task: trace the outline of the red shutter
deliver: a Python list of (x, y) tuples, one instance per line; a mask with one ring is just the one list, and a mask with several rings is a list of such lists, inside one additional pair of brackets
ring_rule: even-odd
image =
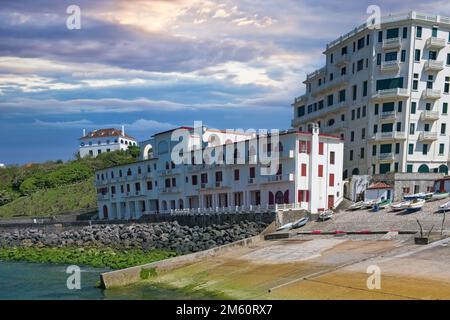
[(307, 154), (310, 154), (311, 152), (311, 141), (308, 141), (306, 142), (307, 146)]
[(323, 177), (323, 165), (318, 165), (318, 177)]
[(284, 194), (284, 202), (285, 204), (289, 204), (289, 190), (286, 190)]
[(324, 153), (324, 144), (325, 143), (321, 142), (319, 144), (319, 155), (323, 155)]
[(301, 164), (301, 176), (306, 176), (306, 172), (307, 168), (306, 164)]
[(329, 186), (334, 186), (334, 174), (330, 174), (329, 177)]
[(304, 141), (300, 140), (299, 143), (299, 153), (306, 153), (307, 151), (307, 146), (306, 141)]
[(298, 201), (299, 203), (303, 202), (303, 190), (298, 190)]
[(273, 205), (274, 203), (274, 194), (271, 192), (269, 192), (269, 205)]
[(305, 202), (309, 203), (309, 190), (306, 190)]

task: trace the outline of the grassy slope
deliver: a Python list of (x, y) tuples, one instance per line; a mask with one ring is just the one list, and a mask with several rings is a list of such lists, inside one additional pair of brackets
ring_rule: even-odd
[(92, 179), (90, 179), (79, 183), (63, 186), (56, 188), (38, 191), (29, 196), (20, 197), (12, 202), (0, 207), (0, 218), (4, 218), (22, 216), (47, 216), (60, 214), (66, 212), (74, 211), (89, 208), (95, 208), (96, 204), (94, 184)]

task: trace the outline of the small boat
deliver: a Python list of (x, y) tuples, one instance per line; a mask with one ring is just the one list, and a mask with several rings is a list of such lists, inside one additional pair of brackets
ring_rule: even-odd
[(380, 202), (380, 200), (379, 199), (375, 199), (373, 200), (369, 200), (364, 202), (362, 208), (366, 209), (370, 209), (371, 208), (376, 204)]
[(392, 201), (391, 199), (388, 199), (384, 200), (380, 201), (382, 202), (377, 203), (377, 204), (379, 208), (379, 209), (383, 209), (390, 205), (391, 205)]
[(293, 223), (288, 223), (283, 225), (277, 229), (275, 230), (278, 231), (284, 230), (288, 230), (292, 229)]
[(422, 208), (425, 204), (426, 203), (425, 199), (421, 199), (417, 198), (419, 199), (414, 199), (406, 209), (407, 214), (408, 213), (412, 213), (421, 210)]
[(333, 213), (334, 214), (332, 210), (326, 210), (322, 212), (319, 215), (319, 221), (324, 221), (329, 219), (333, 217)]
[(364, 204), (364, 201), (360, 201), (358, 202), (357, 202), (351, 205), (348, 209), (350, 211), (358, 210), (362, 208)]
[(410, 205), (411, 201), (401, 201), (401, 202), (394, 204), (393, 203), (390, 207), (392, 211), (396, 212), (404, 210)]
[(309, 220), (309, 218), (308, 217), (304, 217), (300, 219), (292, 224), (292, 229), (296, 229), (304, 226)]
[(439, 207), (439, 212), (443, 212), (450, 211), (450, 201), (447, 202)]
[(436, 192), (432, 194), (430, 201), (433, 201), (440, 200), (444, 199), (449, 196), (450, 193), (448, 192)]
[(405, 195), (404, 198), (404, 200), (424, 199), (425, 200), (430, 199), (432, 197), (433, 193), (426, 193), (423, 192), (414, 194), (409, 195)]

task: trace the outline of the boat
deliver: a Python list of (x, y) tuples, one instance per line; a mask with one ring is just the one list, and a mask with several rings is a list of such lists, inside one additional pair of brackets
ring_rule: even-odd
[(431, 197), (430, 201), (433, 201), (440, 200), (444, 199), (450, 195), (450, 193), (448, 192), (435, 192)]
[(292, 224), (292, 229), (296, 229), (304, 226), (309, 220), (309, 218), (307, 217), (303, 217)]
[(288, 230), (292, 229), (293, 223), (288, 223), (283, 225), (277, 229), (275, 230), (277, 231), (286, 230), (284, 229)]
[(450, 201), (447, 202), (442, 205), (440, 205), (439, 210), (439, 212), (443, 212), (450, 211)]
[(357, 202), (351, 205), (348, 209), (350, 211), (358, 210), (362, 208), (364, 204), (364, 201), (360, 201), (358, 202)]
[(380, 201), (382, 202), (377, 203), (377, 204), (379, 208), (379, 209), (383, 209), (390, 205), (391, 205), (392, 201), (391, 199), (388, 199), (384, 200)]
[(425, 199), (423, 200), (431, 199), (433, 193), (426, 193), (422, 192), (420, 193), (413, 194), (409, 195), (405, 195), (404, 198), (404, 200)]
[(411, 201), (406, 200), (398, 203), (392, 204), (390, 207), (392, 211), (396, 212), (404, 210), (410, 205)]
[(328, 209), (324, 211), (319, 214), (319, 221), (324, 221), (329, 219), (333, 217), (333, 211)]
[(376, 204), (380, 202), (380, 200), (379, 199), (375, 199), (373, 200), (369, 200), (364, 202), (362, 208), (366, 209), (370, 209), (371, 208)]
[(412, 213), (421, 210), (424, 205), (426, 202), (426, 200), (424, 199), (416, 198), (418, 199), (414, 199), (406, 209), (407, 214), (408, 213)]

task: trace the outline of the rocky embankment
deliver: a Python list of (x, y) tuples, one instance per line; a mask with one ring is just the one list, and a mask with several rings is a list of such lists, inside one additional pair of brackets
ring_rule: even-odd
[(159, 249), (171, 250), (180, 253), (196, 252), (257, 235), (268, 225), (261, 222), (244, 222), (232, 224), (213, 225), (205, 227), (195, 227), (182, 226), (175, 222), (166, 222), (154, 224), (110, 225), (95, 225), (49, 232), (38, 228), (28, 228), (11, 231), (0, 230), (0, 247), (34, 246), (59, 247), (102, 247), (125, 248), (140, 248), (148, 250)]

